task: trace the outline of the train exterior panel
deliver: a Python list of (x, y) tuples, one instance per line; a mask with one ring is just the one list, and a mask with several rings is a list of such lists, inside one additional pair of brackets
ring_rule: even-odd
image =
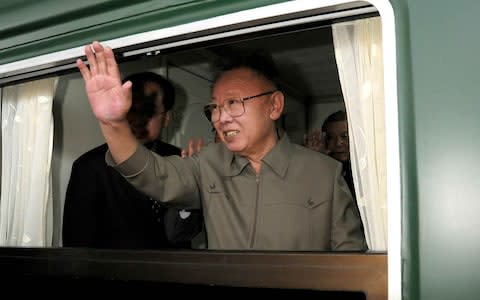
[[(388, 294), (390, 299), (477, 299), (480, 292), (480, 219), (477, 214), (480, 209), (480, 181), (476, 172), (480, 167), (480, 140), (476, 135), (480, 129), (479, 71), (480, 67), (480, 41), (478, 37), (480, 2), (473, 0), (389, 0), (373, 0), (362, 2), (376, 8), (385, 22), (391, 24), (388, 39), (393, 47), (387, 56), (394, 58), (393, 65), (385, 65), (386, 70), (395, 70), (392, 78), (394, 91), (386, 91), (386, 106), (392, 106), (394, 113), (388, 114), (387, 125), (391, 128), (387, 137), (392, 155), (390, 168), (398, 173), (398, 179), (394, 176), (389, 202), (389, 234), (393, 242), (389, 244)], [(183, 25), (249, 10), (262, 12), (279, 4), (313, 7), (320, 13), (324, 7), (359, 5), (358, 1), (320, 1), (238, 0), (225, 1), (147, 0), (130, 2), (99, 0), (68, 1), (47, 0), (43, 1), (17, 1), (0, 3), (0, 81), (6, 82), (30, 74), (42, 74), (41, 66), (50, 61), (55, 62), (59, 52), (66, 59), (56, 65), (59, 71), (73, 66), (75, 57), (82, 56), (81, 47), (94, 40), (109, 41), (123, 45), (123, 51), (135, 50), (128, 40), (130, 36), (158, 30), (183, 30)], [(14, 270), (16, 266), (11, 257), (24, 257), (16, 263), (30, 265), (29, 255), (35, 255), (46, 260), (32, 264), (41, 269), (62, 273), (62, 249), (31, 250), (30, 249), (2, 249), (0, 261), (5, 270)], [(249, 266), (243, 265), (241, 257), (225, 255), (221, 258), (237, 262), (237, 266), (215, 266), (213, 262), (194, 254), (186, 254), (185, 271), (194, 273), (187, 283), (195, 283), (202, 275), (187, 267), (195, 259), (203, 260), (211, 272), (237, 272), (247, 275)], [(291, 259), (291, 277), (297, 276), (294, 265), (301, 265), (321, 282), (323, 273), (310, 270), (308, 266), (309, 257)], [(237, 281), (232, 279), (221, 284), (243, 286), (256, 285), (249, 281)], [(106, 263), (91, 276), (98, 278), (108, 275)], [(143, 263), (166, 259), (152, 253)], [(285, 279), (284, 288), (304, 288), (309, 286), (293, 286)], [(128, 274), (129, 266), (124, 266), (118, 274)], [(72, 255), (86, 255), (80, 249)], [(99, 258), (102, 254), (96, 253), (89, 256)], [(178, 258), (173, 254), (168, 254), (173, 261)], [(190, 33), (186, 32), (181, 35), (186, 39)], [(345, 260), (356, 261), (355, 256)], [(107, 255), (120, 255), (106, 251)], [(265, 285), (270, 286), (266, 275)], [(152, 264), (150, 272), (156, 271)]]

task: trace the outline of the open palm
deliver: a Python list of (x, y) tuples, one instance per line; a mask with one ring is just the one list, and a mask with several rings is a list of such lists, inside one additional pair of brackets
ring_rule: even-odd
[(120, 73), (112, 51), (109, 47), (103, 47), (99, 42), (95, 42), (90, 46), (86, 46), (85, 51), (89, 64), (89, 68), (80, 60), (76, 61), (85, 82), (87, 95), (92, 109), (95, 116), (102, 123), (112, 123), (125, 121), (127, 113), (131, 105), (131, 83), (128, 82), (122, 85), (120, 77)]

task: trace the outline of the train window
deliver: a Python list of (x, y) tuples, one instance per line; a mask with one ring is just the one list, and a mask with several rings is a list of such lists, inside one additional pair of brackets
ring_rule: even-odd
[[(305, 134), (320, 128), (328, 115), (339, 110), (347, 111), (351, 146), (350, 151), (358, 204), (371, 254), (388, 252), (389, 294), (397, 297), (400, 293), (400, 209), (396, 115), (395, 40), (391, 7), (367, 1), (338, 1), (334, 4), (307, 3), (300, 1), (301, 5), (285, 3), (254, 9), (255, 15), (242, 12), (179, 26), (173, 30), (165, 29), (104, 42), (113, 47), (123, 76), (142, 71), (153, 71), (164, 75), (174, 83), (177, 97), (173, 122), (163, 133), (163, 139), (184, 149), (190, 137), (203, 137), (207, 142), (213, 142), (212, 127), (202, 114), (203, 106), (208, 99), (217, 61), (225, 60), (234, 51), (253, 48), (265, 50), (272, 55), (280, 71), (280, 88), (286, 95), (286, 109), (278, 125), (284, 129), (294, 143), (303, 144)], [(2, 88), (2, 125), (5, 119), (3, 105), (9, 97), (15, 100), (21, 88), (34, 82), (51, 80), (53, 120), (51, 165), (53, 205), (46, 214), (44, 246), (62, 247), (62, 219), (65, 195), (73, 161), (81, 154), (104, 142), (103, 137), (86, 99), (83, 81), (73, 62), (84, 54), (81, 47), (48, 57), (49, 61), (34, 59), (6, 66), (0, 81)], [(368, 44), (366, 52), (355, 52), (352, 42)], [(357, 67), (362, 59), (377, 61), (368, 68)], [(355, 32), (363, 32), (366, 36), (378, 38), (366, 40), (355, 36)], [(2, 209), (2, 222), (7, 220)], [(377, 146), (370, 147), (373, 140)], [(6, 171), (1, 176), (6, 180)]]

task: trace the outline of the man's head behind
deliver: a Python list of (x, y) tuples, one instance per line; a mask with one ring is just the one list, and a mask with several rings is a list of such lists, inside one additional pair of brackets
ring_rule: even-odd
[(171, 82), (160, 75), (152, 72), (143, 72), (130, 75), (124, 78), (123, 82), (132, 81), (132, 105), (130, 110), (127, 115), (127, 119), (129, 123), (133, 133), (140, 142), (144, 143), (152, 141), (160, 137), (162, 129), (167, 127), (172, 117), (172, 110), (175, 99), (175, 91)]
[(348, 127), (347, 120), (347, 116), (345, 111), (337, 111), (327, 117), (322, 126), (322, 131), (326, 133), (326, 144), (327, 148), (330, 152), (330, 156), (342, 162), (346, 162), (350, 160), (349, 147)]
[(206, 106), (206, 112), (221, 139), (230, 150), (244, 156), (251, 157), (263, 157), (276, 143), (275, 121), (280, 117), (283, 110), (284, 100), (283, 94), (277, 88), (277, 79), (278, 73), (271, 57), (267, 55), (253, 51), (247, 51), (242, 53), (232, 55), (231, 60), (226, 63), (213, 83), (211, 104)]

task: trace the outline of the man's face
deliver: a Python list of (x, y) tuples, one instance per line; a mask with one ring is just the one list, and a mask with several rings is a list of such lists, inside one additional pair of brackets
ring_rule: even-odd
[(167, 114), (164, 112), (163, 99), (162, 93), (160, 91), (160, 86), (156, 83), (152, 82), (148, 82), (144, 86), (146, 95), (151, 95), (154, 93), (158, 93), (156, 100), (156, 111), (153, 117), (149, 121), (146, 126), (148, 131), (148, 135), (145, 142), (149, 142), (154, 140), (160, 137), (163, 128), (166, 127), (165, 119)]
[(335, 121), (327, 124), (326, 131), (326, 139), (327, 147), (330, 152), (330, 156), (342, 162), (349, 161), (349, 145), (348, 130), (347, 121)]
[[(234, 117), (225, 112), (224, 108), (222, 107), (219, 120), (212, 123), (217, 131), (220, 138), (225, 144), (229, 150), (241, 155), (247, 157), (268, 151), (271, 146), (272, 138), (276, 141), (276, 135), (272, 137), (275, 128), (274, 121), (275, 117), (272, 117), (272, 94), (259, 97), (244, 101), (245, 112), (242, 115)], [(275, 90), (272, 84), (251, 70), (246, 68), (240, 68), (226, 72), (218, 79), (213, 88), (212, 93), (212, 102), (221, 106), (228, 100), (237, 99), (260, 94), (268, 91)]]

